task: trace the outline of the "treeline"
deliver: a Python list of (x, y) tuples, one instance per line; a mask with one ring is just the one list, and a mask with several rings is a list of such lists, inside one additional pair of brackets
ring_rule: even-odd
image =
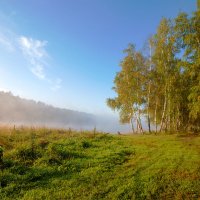
[(107, 105), (113, 109), (119, 111), (120, 119), (122, 123), (130, 123), (132, 127), (133, 132), (143, 132), (141, 118), (146, 117), (148, 124), (149, 133), (152, 129), (156, 131), (191, 131), (195, 132), (200, 131), (200, 5), (198, 5), (198, 10), (191, 15), (185, 13), (181, 13), (174, 19), (169, 19), (163, 18), (160, 23), (155, 34), (148, 41), (148, 54), (144, 51), (137, 51), (134, 45), (130, 44), (124, 51), (126, 55), (120, 64), (121, 69), (115, 76), (113, 89), (116, 93), (117, 97), (107, 99)]
[(94, 127), (96, 120), (94, 115), (67, 109), (63, 109), (54, 107), (41, 102), (37, 102), (32, 100), (23, 99), (17, 96), (13, 96), (11, 92), (0, 92), (0, 124), (16, 125), (37, 126), (44, 126), (58, 128), (69, 128), (69, 127), (77, 129), (83, 128)]

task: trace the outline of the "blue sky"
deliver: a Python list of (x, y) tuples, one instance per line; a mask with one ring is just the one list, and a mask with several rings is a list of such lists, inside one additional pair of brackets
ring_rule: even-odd
[(141, 49), (149, 36), (154, 33), (162, 17), (172, 18), (176, 16), (180, 10), (190, 13), (196, 9), (196, 0), (136, 0), (46, 0), (0, 0), (0, 90), (9, 91), (16, 95), (26, 98), (45, 102), (59, 107), (72, 109), (96, 114), (111, 114), (110, 109), (105, 105), (106, 98), (115, 96), (112, 90), (114, 76), (119, 69), (119, 63), (123, 56), (122, 52), (127, 46), (131, 42), (136, 44), (137, 49)]

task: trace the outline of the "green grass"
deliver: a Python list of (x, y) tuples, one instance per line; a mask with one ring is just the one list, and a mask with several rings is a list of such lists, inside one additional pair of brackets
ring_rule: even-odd
[(0, 171), (0, 199), (29, 199), (79, 199), (77, 200), (101, 199), (196, 199), (200, 198), (200, 137), (195, 136), (183, 137), (175, 135), (162, 135), (118, 136), (100, 133), (93, 134), (92, 132), (81, 132), (47, 129), (40, 129), (22, 128), (18, 129), (0, 128), (0, 145), (4, 148), (3, 165), (4, 169)]

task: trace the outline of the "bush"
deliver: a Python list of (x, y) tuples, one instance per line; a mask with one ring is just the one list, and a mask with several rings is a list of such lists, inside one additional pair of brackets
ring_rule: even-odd
[(92, 146), (91, 142), (85, 140), (83, 141), (82, 142), (82, 147), (85, 148), (90, 148)]
[(39, 141), (39, 146), (42, 148), (48, 147), (47, 146), (49, 143), (49, 141), (43, 139)]
[(24, 145), (22, 146), (18, 149), (16, 154), (16, 158), (23, 162), (27, 162), (36, 160), (37, 158), (41, 157), (41, 153), (40, 152), (37, 148), (33, 146), (28, 146)]
[(11, 182), (15, 180), (14, 175), (8, 172), (3, 172), (5, 173), (1, 175), (0, 178), (0, 188), (4, 188), (5, 187)]
[(14, 161), (9, 159), (4, 159), (3, 166), (4, 169), (12, 167), (14, 165)]

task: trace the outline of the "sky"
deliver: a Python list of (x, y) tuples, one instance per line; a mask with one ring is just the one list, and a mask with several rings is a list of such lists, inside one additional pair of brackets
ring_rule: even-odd
[(143, 48), (144, 44), (148, 37), (156, 32), (156, 29), (162, 17), (173, 18), (181, 11), (189, 13), (193, 12), (196, 8), (196, 0), (190, 0), (96, 0), (0, 0), (0, 90), (5, 91), (10, 91), (15, 95), (25, 98), (44, 102), (58, 107), (102, 115), (113, 115), (112, 111), (106, 106), (106, 98), (116, 96), (112, 90), (113, 82), (116, 72), (120, 70), (119, 64), (123, 57), (123, 51), (129, 43), (134, 43), (138, 50)]

